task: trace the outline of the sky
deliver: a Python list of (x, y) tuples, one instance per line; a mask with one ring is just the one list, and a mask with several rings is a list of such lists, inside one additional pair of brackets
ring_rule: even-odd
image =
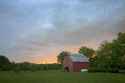
[(87, 46), (94, 49), (97, 49), (102, 42), (106, 40), (110, 41), (116, 37), (118, 32), (125, 32), (125, 0), (10, 0), (0, 0), (0, 54), (7, 56), (11, 61), (18, 62), (22, 62), (26, 61), (36, 63), (55, 63), (56, 61), (56, 57), (60, 52), (64, 50), (72, 52), (77, 52), (80, 47), (83, 46)]

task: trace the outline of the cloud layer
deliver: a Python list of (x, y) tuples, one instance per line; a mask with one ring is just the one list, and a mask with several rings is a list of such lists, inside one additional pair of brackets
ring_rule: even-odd
[(39, 62), (45, 58), (52, 58), (50, 62), (55, 60), (56, 55), (61, 51), (64, 50), (73, 51), (77, 51), (80, 46), (85, 45), (89, 47), (96, 48), (98, 47), (101, 42), (105, 40), (109, 40), (109, 41), (116, 37), (117, 33), (123, 31), (121, 32), (125, 32), (125, 1), (117, 0), (67, 0), (14, 0), (10, 2), (9, 0), (0, 0), (0, 53), (3, 54), (7, 55), (10, 59), (18, 62), (25, 61), (35, 62)]

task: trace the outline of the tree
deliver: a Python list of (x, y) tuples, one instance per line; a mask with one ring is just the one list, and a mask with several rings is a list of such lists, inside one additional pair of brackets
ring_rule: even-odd
[(80, 48), (79, 53), (83, 54), (89, 58), (92, 58), (95, 52), (92, 48), (89, 48), (84, 46)]
[(0, 55), (0, 66), (3, 65), (10, 64), (10, 62), (8, 58), (2, 55)]
[(105, 42), (102, 44), (101, 45), (97, 51), (96, 55), (97, 53), (97, 55), (95, 60), (93, 64), (93, 68), (94, 66), (97, 70), (102, 71), (106, 71), (117, 72), (121, 70), (125, 70), (125, 61), (124, 63), (125, 59), (125, 33), (119, 33), (117, 38), (115, 39), (111, 42)]
[(118, 61), (117, 62), (119, 63), (117, 64), (120, 69), (124, 69), (125, 71), (125, 61), (124, 63), (125, 59), (125, 33), (120, 32), (118, 35), (117, 39), (113, 40), (114, 48), (114, 54), (116, 54), (117, 59)]
[(105, 42), (102, 44), (101, 45), (97, 51), (96, 62), (95, 60), (94, 66), (98, 69), (96, 70), (103, 71), (109, 71), (111, 67), (112, 62), (111, 58), (112, 60), (112, 47), (113, 47), (112, 43), (105, 41), (107, 42)]
[(59, 63), (63, 64), (64, 56), (66, 56), (70, 55), (70, 53), (66, 51), (62, 51), (57, 57)]
[(10, 62), (8, 58), (2, 55), (0, 55), (0, 69), (3, 70), (9, 70), (10, 68)]

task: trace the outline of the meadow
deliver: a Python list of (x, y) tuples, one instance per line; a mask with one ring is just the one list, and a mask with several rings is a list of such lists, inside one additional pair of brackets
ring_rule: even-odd
[(11, 72), (7, 71), (9, 72), (5, 71), (3, 72), (2, 70), (0, 73), (0, 83), (125, 83), (125, 74), (115, 73), (90, 73), (86, 72), (78, 73), (73, 73), (65, 72), (56, 70), (54, 71), (44, 71), (28, 72), (17, 72), (9, 71)]

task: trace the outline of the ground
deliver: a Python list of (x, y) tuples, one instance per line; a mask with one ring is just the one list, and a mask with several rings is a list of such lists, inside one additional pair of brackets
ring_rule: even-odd
[(86, 73), (88, 72), (80, 73), (68, 73), (60, 71), (40, 71), (36, 72), (0, 72), (0, 83), (125, 83), (125, 74), (121, 74), (109, 73)]

